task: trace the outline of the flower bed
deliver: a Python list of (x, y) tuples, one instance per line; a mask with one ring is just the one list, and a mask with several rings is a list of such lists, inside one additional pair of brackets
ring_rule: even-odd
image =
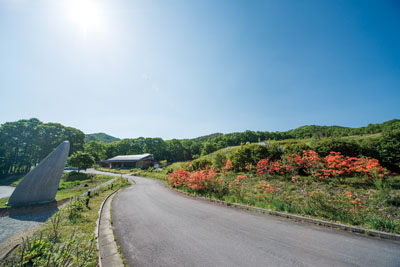
[(232, 171), (232, 163), (227, 161), (226, 166), (218, 172), (211, 166), (199, 171), (190, 172), (183, 169), (175, 170), (167, 176), (170, 186), (192, 193), (206, 195), (227, 201), (243, 203), (260, 207), (306, 215), (354, 225), (358, 225), (384, 231), (400, 233), (400, 177), (392, 174), (380, 165), (377, 160), (369, 158), (346, 157), (336, 152), (331, 152), (327, 157), (320, 157), (315, 151), (304, 151), (302, 155), (291, 154), (278, 161), (267, 159), (260, 160), (256, 166), (246, 166), (247, 171), (243, 173), (236, 173)]

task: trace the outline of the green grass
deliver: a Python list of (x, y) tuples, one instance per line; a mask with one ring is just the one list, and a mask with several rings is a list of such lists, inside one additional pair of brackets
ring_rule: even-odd
[(7, 207), (6, 204), (8, 201), (9, 197), (5, 197), (7, 198), (1, 198), (0, 201), (0, 208)]
[(129, 186), (131, 184), (126, 179), (120, 178), (113, 183), (113, 187), (110, 185), (95, 192), (89, 201), (89, 205), (86, 207), (86, 198), (77, 200), (69, 204), (63, 209), (52, 216), (40, 230), (24, 242), (25, 250), (23, 250), (19, 247), (4, 266), (74, 266), (98, 266), (98, 252), (94, 233), (98, 216), (98, 212), (101, 204), (105, 197), (115, 190)]

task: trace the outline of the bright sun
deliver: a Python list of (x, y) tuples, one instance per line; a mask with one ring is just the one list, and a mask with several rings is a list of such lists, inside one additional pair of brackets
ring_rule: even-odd
[(70, 0), (66, 2), (67, 13), (72, 23), (76, 25), (85, 37), (86, 37), (88, 33), (96, 30), (100, 30), (102, 27), (102, 14), (100, 6), (95, 1), (87, 0)]

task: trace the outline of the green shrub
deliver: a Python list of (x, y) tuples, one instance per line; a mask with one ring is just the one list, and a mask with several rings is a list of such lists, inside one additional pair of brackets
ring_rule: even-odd
[(293, 144), (288, 144), (284, 146), (284, 151), (283, 151), (285, 155), (295, 154), (302, 155), (303, 151), (307, 151), (311, 150), (311, 147), (308, 145), (304, 143), (291, 143)]
[(385, 132), (377, 139), (376, 146), (377, 151), (379, 155), (379, 159), (382, 165), (394, 171), (399, 172), (400, 170), (400, 129), (395, 131)]
[(225, 165), (227, 159), (226, 154), (221, 151), (217, 152), (216, 152), (213, 157), (213, 166), (217, 169), (219, 170), (223, 168)]
[(280, 159), (283, 152), (277, 146), (271, 145), (267, 145), (250, 144), (239, 147), (239, 149), (232, 153), (229, 157), (233, 165), (234, 171), (244, 171), (248, 165), (256, 166), (258, 162), (262, 159), (268, 158), (274, 161)]
[(82, 211), (84, 210), (84, 206), (83, 201), (78, 199), (70, 204), (68, 207), (68, 218), (71, 222), (75, 222), (82, 217)]
[(331, 138), (326, 138), (316, 142), (313, 148), (321, 157), (324, 157), (330, 154), (330, 152), (340, 152), (342, 155), (347, 156), (357, 156), (360, 154), (361, 150), (360, 146), (356, 143), (352, 141), (345, 141), (341, 139)]
[(192, 162), (192, 166), (193, 170), (200, 170), (204, 169), (208, 166), (211, 166), (212, 164), (212, 162), (206, 158), (200, 158), (198, 159), (197, 159), (193, 161)]

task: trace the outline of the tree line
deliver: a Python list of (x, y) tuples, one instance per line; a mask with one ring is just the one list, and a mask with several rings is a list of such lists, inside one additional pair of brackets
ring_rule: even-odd
[(21, 120), (14, 122), (9, 122), (5, 123), (0, 126), (0, 177), (24, 173), (28, 172), (32, 167), (36, 165), (50, 153), (62, 142), (66, 140), (70, 141), (70, 154), (84, 149), (84, 142), (85, 134), (81, 131), (71, 127), (67, 127), (57, 123), (44, 123), (34, 118), (27, 120)]
[[(346, 136), (370, 134), (400, 130), (400, 120), (396, 119), (379, 124), (371, 124), (365, 127), (357, 128), (350, 128), (335, 126), (303, 126), (296, 129), (284, 132), (249, 131), (224, 134), (218, 133), (191, 139), (180, 139), (164, 140), (160, 138), (147, 138), (143, 137), (119, 140), (107, 144), (95, 141), (85, 142), (85, 135), (82, 131), (56, 123), (44, 123), (35, 118), (4, 123), (0, 127), (0, 177), (8, 176), (29, 171), (31, 167), (36, 165), (63, 141), (68, 139), (71, 144), (70, 155), (78, 151), (89, 153), (96, 162), (119, 155), (150, 153), (159, 161), (165, 160), (169, 163), (196, 159), (202, 156), (230, 146), (236, 146), (268, 140), (280, 141), (285, 140), (283, 145), (289, 149), (291, 144), (296, 148), (299, 139), (312, 138), (318, 140), (325, 140), (327, 136), (333, 139)], [(360, 153), (368, 156), (390, 154), (385, 152), (378, 153), (371, 148), (378, 147), (371, 141), (369, 145), (371, 151)], [(381, 150), (393, 151), (389, 146)], [(387, 163), (390, 159), (384, 159)]]

